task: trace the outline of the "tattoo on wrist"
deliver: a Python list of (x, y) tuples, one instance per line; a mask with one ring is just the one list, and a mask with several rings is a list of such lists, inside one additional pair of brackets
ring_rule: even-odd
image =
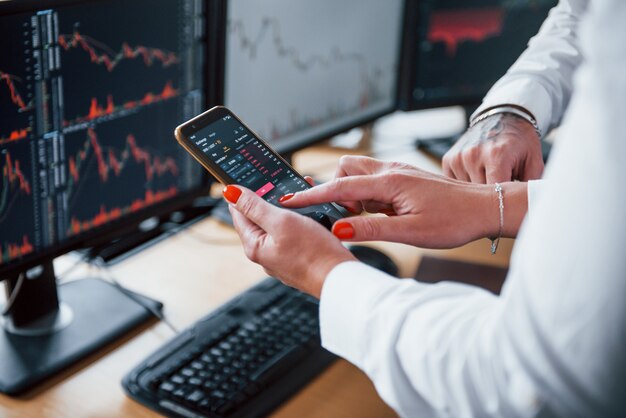
[(528, 123), (525, 120), (513, 114), (502, 113), (491, 116), (476, 124), (472, 129), (474, 129), (474, 139), (471, 143), (476, 144), (488, 141), (496, 141), (501, 133), (506, 132), (523, 136), (522, 130), (518, 122)]
[(479, 124), (480, 132), (479, 136), (481, 140), (493, 140), (504, 130), (506, 122), (503, 114), (498, 114), (486, 119), (482, 124)]

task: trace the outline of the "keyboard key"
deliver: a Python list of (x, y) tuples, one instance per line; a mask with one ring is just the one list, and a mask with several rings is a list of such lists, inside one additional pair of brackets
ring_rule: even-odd
[(226, 394), (220, 390), (215, 390), (211, 392), (210, 396), (217, 399), (221, 399), (219, 400), (226, 398)]
[(180, 389), (175, 390), (172, 394), (173, 397), (178, 399), (182, 401), (183, 400), (184, 400), (187, 395), (187, 391), (182, 388), (178, 388)]
[[(272, 384), (294, 368), (312, 351), (320, 350), (318, 314), (317, 301), (275, 282), (276, 294), (266, 294), (256, 293), (250, 304), (238, 302), (227, 309), (221, 309), (197, 322), (185, 335), (192, 334), (193, 338), (187, 338), (186, 346), (176, 351), (168, 350), (160, 357), (155, 355), (154, 365), (164, 364), (163, 368), (146, 370), (152, 378), (146, 383), (133, 382), (141, 385), (153, 395), (184, 408), (191, 408), (200, 415), (230, 415), (234, 409), (248, 407), (262, 415), (269, 413), (268, 406), (284, 400), (284, 395), (279, 399), (272, 398)], [(328, 360), (319, 363), (319, 370), (327, 364)], [(301, 384), (294, 384), (293, 390), (299, 388)], [(141, 395), (131, 395), (141, 399)], [(230, 314), (237, 311), (236, 317)]]
[(292, 366), (306, 354), (306, 350), (299, 346), (291, 346), (265, 362), (261, 368), (251, 375), (251, 380), (261, 384), (268, 383), (283, 374)]
[(169, 382), (164, 382), (159, 386), (159, 390), (160, 390), (167, 393), (172, 393), (176, 388), (176, 387), (173, 383)]
[(212, 380), (208, 380), (203, 383), (203, 387), (208, 390), (213, 390), (217, 389), (218, 385), (215, 381)]
[(193, 404), (197, 404), (202, 400), (206, 398), (206, 396), (203, 391), (200, 390), (196, 390), (191, 393), (185, 398), (186, 401)]
[(195, 371), (193, 369), (189, 368), (183, 368), (180, 373), (184, 376), (187, 377), (192, 377), (195, 375)]
[(180, 385), (186, 383), (186, 378), (180, 375), (174, 375), (174, 376), (170, 378), (170, 381), (175, 384)]
[(190, 367), (196, 370), (203, 370), (204, 368), (204, 364), (198, 361), (195, 361), (191, 363)]

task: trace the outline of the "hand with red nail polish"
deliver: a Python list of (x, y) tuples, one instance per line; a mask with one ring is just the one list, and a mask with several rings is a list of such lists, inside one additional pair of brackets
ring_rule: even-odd
[[(354, 212), (364, 211), (387, 216), (362, 216), (339, 221), (332, 230), (335, 236), (346, 241), (359, 241), (378, 240), (398, 242), (429, 248), (452, 248), (483, 237), (499, 235), (499, 210), (497, 196), (492, 185), (472, 184), (431, 173), (403, 163), (385, 162), (366, 157), (345, 156), (341, 158), (335, 180), (285, 197), (281, 202), (285, 208), (300, 208), (328, 202), (335, 202)], [(503, 236), (514, 237), (527, 210), (526, 183), (502, 183), (507, 200)]]
[(338, 238), (342, 240), (351, 240), (354, 236), (354, 229), (349, 222), (339, 221), (334, 224), (332, 229), (332, 233)]
[(325, 278), (334, 267), (345, 261), (354, 261), (355, 257), (346, 249), (336, 237), (328, 233), (326, 229), (313, 220), (291, 211), (270, 204), (251, 191), (241, 186), (228, 185), (223, 192), (225, 199), (230, 203), (229, 207), (235, 227), (242, 241), (245, 253), (249, 259), (263, 266), (268, 274), (279, 279), (288, 285), (299, 289), (319, 298)]
[(242, 192), (241, 191), (237, 186), (231, 185), (227, 185), (223, 190), (223, 195), (226, 200), (230, 203), (232, 204), (236, 204)]

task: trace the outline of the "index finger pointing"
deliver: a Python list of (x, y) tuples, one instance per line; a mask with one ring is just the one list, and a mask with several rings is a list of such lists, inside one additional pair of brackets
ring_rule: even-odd
[(323, 203), (341, 201), (353, 201), (370, 200), (385, 201), (389, 200), (388, 194), (390, 189), (385, 186), (383, 181), (377, 181), (378, 176), (365, 175), (361, 176), (342, 177), (307, 190), (295, 193), (292, 197), (281, 202), (283, 206), (291, 208), (305, 207)]

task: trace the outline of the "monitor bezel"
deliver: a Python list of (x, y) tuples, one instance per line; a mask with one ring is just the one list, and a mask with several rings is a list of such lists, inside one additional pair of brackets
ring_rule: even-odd
[[(171, 199), (153, 205), (138, 212), (127, 215), (122, 218), (93, 229), (74, 237), (69, 238), (46, 248), (25, 256), (0, 265), (0, 281), (4, 280), (59, 256), (74, 250), (104, 244), (136, 228), (145, 220), (154, 217), (164, 216), (189, 205), (196, 199), (201, 196), (207, 195), (213, 182), (212, 177), (203, 171), (200, 187), (183, 192)], [(205, 102), (203, 107), (211, 107), (214, 103), (216, 96), (215, 79), (210, 69), (215, 67), (215, 61), (216, 56), (212, 51), (216, 47), (215, 38), (216, 29), (214, 25), (220, 21), (215, 18), (215, 1), (205, 1), (205, 56), (203, 74)], [(9, 0), (0, 2), (0, 17), (49, 9), (85, 4), (87, 0), (47, 0), (43, 2), (39, 0)], [(92, 3), (106, 2), (111, 0), (88, 0)], [(171, 131), (172, 141), (175, 141), (174, 133)]]
[[(395, 87), (389, 106), (381, 111), (375, 112), (365, 116), (356, 118), (354, 120), (333, 128), (325, 132), (313, 135), (305, 140), (299, 141), (295, 143), (278, 144), (277, 146), (272, 145), (273, 149), (280, 154), (284, 155), (288, 155), (312, 145), (329, 139), (339, 134), (346, 132), (350, 129), (363, 126), (395, 111), (398, 110), (399, 90), (398, 86), (401, 79), (400, 75), (402, 66), (404, 45), (404, 16), (402, 15), (398, 20), (399, 39), (396, 52), (397, 72), (397, 77), (395, 81)], [(221, 83), (220, 93), (216, 97), (220, 105), (229, 107), (229, 104), (225, 103), (226, 61), (226, 39), (228, 11), (228, 6), (229, 0), (218, 0), (219, 6), (219, 12), (223, 17), (223, 24), (220, 30), (217, 41), (219, 44), (218, 50), (220, 54), (220, 59), (222, 63), (222, 73), (219, 80)], [(404, 14), (407, 6), (407, 0), (399, 0), (401, 3), (400, 8)], [(271, 144), (273, 142), (265, 138), (261, 138), (265, 141)], [(236, 112), (237, 108), (232, 110)]]

